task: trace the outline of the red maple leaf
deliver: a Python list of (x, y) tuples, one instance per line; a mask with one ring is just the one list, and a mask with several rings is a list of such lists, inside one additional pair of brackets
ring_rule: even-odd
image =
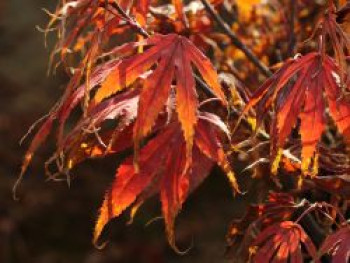
[(141, 199), (141, 202), (149, 196), (159, 192), (162, 204), (162, 210), (164, 217), (170, 245), (176, 250), (174, 232), (174, 220), (181, 208), (183, 203), (191, 191), (198, 186), (203, 179), (207, 176), (215, 161), (228, 175), (231, 183), (236, 191), (239, 191), (237, 184), (228, 162), (220, 141), (220, 133), (225, 126), (216, 115), (201, 112), (195, 132), (194, 145), (192, 151), (193, 157), (193, 161), (190, 167), (186, 168), (186, 142), (178, 122), (173, 122), (169, 124), (155, 137), (148, 142), (140, 151), (140, 170), (136, 171), (132, 161), (132, 157), (126, 159), (118, 169), (115, 181), (110, 189), (105, 196), (95, 228), (94, 239), (94, 243), (96, 243), (104, 227), (112, 218), (117, 217), (127, 208), (134, 204), (138, 207)]
[(233, 220), (230, 226), (227, 238), (229, 245), (227, 253), (240, 260), (245, 263), (249, 257), (249, 247), (254, 240), (257, 231), (277, 222), (280, 222), (284, 220), (289, 220), (300, 205), (294, 202), (294, 198), (290, 194), (270, 192), (266, 202), (261, 204), (256, 204), (250, 205), (242, 218)]
[[(48, 115), (43, 118), (39, 120), (43, 122), (38, 130), (35, 134), (26, 153), (22, 164), (21, 171), (19, 178), (14, 188), (16, 188), (21, 179), (26, 171), (36, 151), (46, 140), (49, 134), (51, 133), (55, 120), (58, 119), (59, 123), (58, 132), (57, 148), (57, 152), (61, 151), (65, 144), (65, 137), (63, 133), (65, 126), (65, 124), (73, 109), (77, 107), (84, 97), (86, 90), (86, 84), (83, 84), (73, 91), (69, 87), (65, 93), (62, 97), (62, 101), (55, 105)], [(117, 60), (112, 60), (96, 68), (90, 78), (90, 83), (91, 87), (94, 87), (104, 80), (114, 66), (120, 62)], [(30, 133), (38, 122), (30, 128), (28, 133)], [(71, 83), (75, 84), (76, 80), (72, 78)]]
[[(95, 242), (108, 220), (119, 215), (122, 211), (134, 203), (135, 209), (146, 199), (157, 192), (161, 193), (162, 206), (167, 228), (170, 243), (175, 249), (175, 244), (173, 231), (174, 219), (188, 194), (207, 176), (214, 162), (218, 163), (227, 174), (234, 188), (239, 191), (220, 141), (220, 134), (223, 130), (228, 136), (229, 132), (225, 124), (215, 115), (208, 113), (198, 113), (199, 119), (195, 129), (194, 146), (192, 150), (193, 160), (190, 166), (186, 166), (186, 142), (180, 124), (173, 120), (178, 116), (166, 116), (162, 113), (152, 129), (157, 135), (144, 146), (140, 153), (140, 172), (137, 172), (131, 163), (132, 157), (127, 159), (118, 170), (117, 178), (103, 204), (95, 233)], [(70, 132), (65, 136), (60, 132), (62, 136), (56, 152), (51, 160), (64, 157), (64, 160), (59, 160), (59, 173), (66, 173), (74, 166), (87, 158), (93, 158), (123, 151), (132, 145), (135, 130), (137, 110), (141, 92), (141, 87), (137, 85), (133, 89), (129, 89), (98, 103), (92, 104)], [(34, 151), (45, 139), (51, 130), (53, 122), (58, 117), (60, 124), (59, 131), (63, 130), (64, 124), (71, 111), (83, 98), (85, 88), (83, 84), (55, 110), (51, 114), (36, 134), (27, 154), (28, 158), (23, 164), (22, 173), (26, 168)], [(117, 120), (117, 127), (113, 130), (108, 129), (105, 131), (100, 129), (106, 120)], [(92, 82), (97, 83), (106, 76), (101, 68), (92, 74)], [(107, 212), (105, 205), (110, 202), (116, 203), (112, 210)], [(173, 104), (175, 100), (171, 99), (168, 103)], [(95, 134), (94, 129), (99, 130)], [(123, 185), (126, 180), (127, 186)], [(108, 71), (109, 67), (103, 69)]]
[[(121, 60), (113, 59), (97, 67), (89, 77), (89, 83), (86, 83), (73, 90), (82, 75), (74, 75), (62, 99), (53, 109), (34, 137), (23, 162), (20, 178), (24, 175), (35, 151), (45, 141), (51, 130), (55, 119), (59, 120), (57, 147), (57, 153), (66, 152), (68, 141), (74, 139), (72, 132), (67, 139), (63, 132), (66, 122), (72, 111), (85, 97), (87, 92), (96, 91), (96, 95), (85, 112), (90, 118), (84, 122), (97, 127), (98, 114), (104, 113), (93, 113), (93, 109), (100, 109), (106, 106), (105, 100), (108, 99), (109, 109), (115, 108), (118, 113), (118, 106), (125, 105), (122, 101), (123, 94), (119, 100), (120, 93), (124, 88), (134, 86), (136, 79), (144, 79), (137, 106), (134, 107), (133, 118), (137, 115), (136, 122), (133, 126), (133, 135), (136, 147), (140, 140), (150, 133), (160, 113), (164, 108), (171, 96), (171, 84), (174, 76), (176, 83), (175, 89), (176, 93), (175, 101), (180, 122), (185, 136), (187, 157), (187, 166), (190, 166), (194, 131), (198, 116), (197, 108), (198, 104), (193, 75), (191, 68), (191, 62), (196, 66), (206, 82), (210, 85), (221, 100), (226, 103), (225, 98), (217, 79), (217, 74), (210, 62), (190, 41), (183, 37), (172, 34), (167, 36), (157, 35), (143, 41), (123, 45), (114, 49), (110, 54), (127, 56)], [(143, 53), (132, 56), (128, 56), (137, 46), (152, 46)], [(78, 135), (80, 129), (84, 126), (81, 121), (75, 128), (75, 135)], [(158, 63), (152, 74), (142, 75), (144, 73)], [(67, 166), (74, 166), (74, 162)], [(118, 91), (118, 94), (111, 96)]]
[(303, 245), (307, 253), (317, 262), (316, 257), (316, 249), (311, 240), (300, 225), (290, 221), (286, 221), (269, 226), (263, 230), (257, 237), (252, 246), (258, 246), (257, 251), (253, 258), (253, 262), (291, 262), (300, 263), (304, 262), (302, 252), (301, 245)]
[[(99, 104), (94, 107), (89, 108), (87, 115), (82, 117), (71, 131), (67, 135), (58, 150), (67, 153), (67, 162), (69, 162), (69, 170), (76, 164), (87, 158), (92, 158), (101, 156), (122, 151), (132, 146), (132, 131), (133, 123), (137, 115), (137, 106), (139, 99), (140, 90), (135, 88), (108, 99)], [(115, 120), (117, 123), (116, 127), (105, 130), (101, 130), (102, 124), (108, 120)]]
[(317, 150), (317, 145), (326, 126), (325, 111), (327, 102), (330, 115), (334, 121), (339, 131), (343, 134), (346, 141), (350, 141), (350, 104), (342, 94), (341, 84), (339, 80), (339, 69), (334, 62), (328, 55), (322, 56), (318, 53), (314, 52), (301, 57), (288, 61), (254, 93), (244, 110), (243, 114), (247, 113), (253, 106), (257, 106), (257, 115), (258, 125), (262, 122), (263, 117), (267, 114), (269, 109), (275, 109), (276, 114), (272, 121), (271, 128), (272, 146), (271, 155), (275, 160), (279, 149), (283, 147), (289, 135), (296, 124), (299, 116), (301, 121), (300, 130), (302, 145), (302, 169), (304, 173), (308, 173), (311, 161), (314, 157)]
[[(49, 32), (54, 25), (57, 24), (58, 36), (60, 40), (57, 44), (53, 54), (58, 52), (61, 53), (61, 58), (63, 61), (67, 54), (73, 51), (82, 51), (84, 47), (91, 45), (92, 46), (100, 46), (108, 40), (114, 34), (123, 32), (129, 26), (121, 23), (121, 18), (113, 3), (115, 1), (95, 0), (78, 0), (76, 1), (62, 1), (58, 7), (56, 13), (51, 15), (51, 19), (47, 26), (46, 32)], [(85, 28), (91, 28), (87, 33)]]
[(340, 68), (339, 73), (340, 80), (344, 83), (347, 81), (345, 77), (348, 72), (347, 65), (346, 56), (349, 55), (350, 48), (350, 44), (348, 35), (346, 31), (343, 30), (340, 24), (345, 18), (349, 10), (349, 6), (347, 5), (343, 6), (341, 9), (337, 10), (333, 2), (328, 2), (328, 8), (320, 19), (315, 27), (315, 32), (311, 37), (318, 36), (321, 45), (320, 47), (325, 54), (326, 50), (326, 45), (329, 41), (333, 50), (336, 62)]
[(341, 263), (345, 263), (349, 262), (350, 258), (350, 229), (349, 225), (345, 225), (339, 229), (335, 232), (329, 235), (324, 241), (319, 251), (320, 255), (322, 255), (328, 253), (330, 254), (332, 258), (332, 262)]
[(155, 35), (143, 41), (136, 43), (127, 44), (124, 50), (131, 50), (138, 46), (143, 46), (150, 47), (144, 53), (125, 58), (112, 70), (110, 74), (97, 91), (92, 103), (97, 103), (132, 84), (137, 78), (155, 65), (157, 65), (156, 69), (146, 78), (140, 97), (138, 116), (135, 125), (134, 139), (135, 143), (135, 159), (138, 159), (138, 149), (140, 140), (146, 136), (151, 130), (154, 123), (169, 97), (173, 80), (175, 80), (176, 106), (178, 117), (182, 127), (186, 143), (187, 163), (190, 163), (194, 132), (197, 121), (198, 115), (197, 111), (198, 103), (197, 93), (195, 87), (195, 80), (193, 75), (191, 63), (196, 66), (203, 78), (209, 85), (217, 96), (226, 105), (226, 100), (219, 84), (217, 74), (210, 61), (186, 38), (175, 34), (167, 35)]

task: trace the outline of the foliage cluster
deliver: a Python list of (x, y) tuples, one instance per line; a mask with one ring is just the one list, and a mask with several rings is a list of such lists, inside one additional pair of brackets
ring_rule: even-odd
[[(189, 194), (194, 191), (209, 174), (214, 165), (218, 165), (226, 175), (235, 195), (259, 189), (266, 197), (251, 205), (242, 218), (233, 220), (227, 235), (228, 254), (236, 262), (301, 262), (311, 259), (315, 261), (350, 262), (350, 246), (349, 204), (350, 196), (350, 75), (348, 62), (350, 53), (349, 30), (350, 4), (345, 1), (277, 0), (194, 0), (190, 1), (174, 0), (61, 0), (55, 12), (49, 14), (51, 19), (44, 33), (57, 32), (58, 40), (51, 57), (51, 70), (62, 66), (71, 78), (62, 96), (52, 110), (39, 121), (40, 126), (33, 138), (23, 162), (20, 179), (24, 174), (35, 152), (45, 141), (51, 132), (56, 128), (57, 148), (45, 165), (48, 177), (53, 180), (70, 180), (70, 170), (85, 160), (125, 152), (129, 155), (117, 169), (115, 180), (106, 193), (96, 222), (93, 243), (101, 247), (100, 236), (107, 222), (129, 209), (132, 219), (141, 205), (150, 197), (159, 193), (168, 241), (171, 247), (178, 252), (174, 230), (175, 220)], [(240, 178), (247, 176), (247, 171), (252, 179), (242, 188)], [(244, 171), (236, 171), (237, 179), (232, 167), (238, 167), (246, 164)], [(71, 115), (80, 115), (76, 121)]]

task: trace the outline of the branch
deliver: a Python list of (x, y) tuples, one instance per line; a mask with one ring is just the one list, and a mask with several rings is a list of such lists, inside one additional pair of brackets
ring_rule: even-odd
[(111, 4), (111, 6), (112, 6), (116, 9), (122, 18), (134, 29), (141, 35), (146, 38), (147, 38), (150, 36), (147, 31), (143, 28), (132, 18), (121, 8), (119, 4), (116, 1)]
[(289, 57), (293, 55), (294, 53), (295, 48), (297, 39), (296, 40), (295, 29), (295, 23), (297, 8), (298, 1), (292, 0), (290, 0), (290, 22), (289, 20), (290, 26), (289, 30), (290, 32), (290, 38), (289, 40), (287, 53)]
[[(311, 214), (307, 213), (301, 218), (300, 223), (305, 230), (308, 234), (316, 246), (319, 247), (325, 239), (326, 235), (325, 231), (319, 225)], [(307, 212), (308, 208), (304, 207), (300, 207), (300, 208), (296, 210), (294, 217), (300, 217), (303, 213)]]
[(230, 38), (233, 45), (234, 45), (243, 52), (250, 61), (267, 77), (271, 77), (272, 73), (268, 68), (267, 66), (263, 64), (249, 48), (236, 36), (234, 32), (231, 31), (231, 30), (224, 20), (219, 16), (211, 5), (207, 0), (201, 0), (205, 8), (215, 20), (218, 24), (223, 30)]
[(213, 91), (211, 89), (198, 75), (194, 73), (193, 75), (197, 84), (201, 87), (204, 93), (209, 97), (217, 97)]
[[(262, 73), (267, 77), (272, 76), (272, 72), (255, 56), (249, 48), (240, 41), (236, 35), (232, 32), (228, 26), (221, 17), (217, 14), (213, 8), (207, 0), (201, 0), (206, 9), (214, 18), (220, 26), (226, 33), (230, 37), (233, 44), (243, 52), (251, 62), (255, 64)], [(199, 77), (195, 75), (196, 80), (202, 88), (207, 95), (212, 97), (214, 95), (212, 91)], [(290, 152), (289, 150), (283, 150), (282, 155), (291, 160), (298, 163), (301, 163), (301, 160)], [(267, 140), (270, 140), (270, 135), (261, 129), (259, 129), (257, 133)], [(231, 107), (231, 113), (235, 114), (239, 117), (241, 113), (238, 113), (234, 107)]]

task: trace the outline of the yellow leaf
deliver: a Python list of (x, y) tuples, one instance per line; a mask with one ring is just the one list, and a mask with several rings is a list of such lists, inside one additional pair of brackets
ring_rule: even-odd
[(249, 19), (250, 15), (251, 17), (251, 12), (256, 5), (261, 3), (261, 0), (236, 0), (236, 3), (238, 7), (239, 13), (240, 18), (244, 20), (245, 19)]

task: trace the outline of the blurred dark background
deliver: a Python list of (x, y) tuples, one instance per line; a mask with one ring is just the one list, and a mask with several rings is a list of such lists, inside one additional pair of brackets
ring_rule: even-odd
[(53, 76), (46, 76), (49, 54), (49, 50), (45, 49), (43, 34), (36, 29), (36, 25), (44, 27), (49, 18), (42, 9), (54, 10), (56, 0), (0, 0), (0, 132), (1, 136), (0, 151), (0, 262), (9, 263), (13, 262), (58, 263), (82, 262), (87, 263), (128, 262), (227, 262), (224, 255), (225, 249), (225, 234), (232, 218), (244, 212), (243, 202), (239, 202), (240, 197), (233, 200), (231, 191), (225, 177), (216, 169), (200, 188), (190, 197), (177, 221), (177, 238), (179, 247), (186, 248), (192, 244), (192, 249), (184, 256), (176, 255), (166, 243), (163, 221), (159, 219), (146, 227), (147, 222), (160, 215), (160, 207), (158, 197), (149, 201), (139, 212), (131, 226), (126, 225), (127, 214), (111, 223), (103, 236), (111, 241), (104, 250), (96, 250), (91, 243), (92, 232), (97, 211), (105, 190), (112, 181), (117, 164), (114, 158), (85, 163), (73, 171), (73, 179), (70, 189), (66, 183), (46, 182), (43, 166), (51, 151), (54, 137), (37, 154), (19, 189), (20, 201), (14, 201), (12, 195), (12, 187), (18, 175), (24, 152), (28, 145), (28, 140), (20, 147), (18, 142), (32, 123), (48, 111), (62, 92), (67, 79), (64, 73), (59, 71)]

